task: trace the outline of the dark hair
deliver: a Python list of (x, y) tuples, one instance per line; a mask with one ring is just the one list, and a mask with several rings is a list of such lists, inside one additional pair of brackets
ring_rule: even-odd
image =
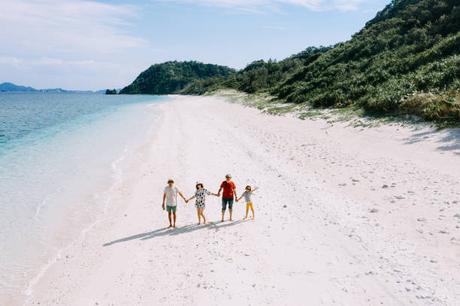
[(247, 185), (245, 189), (249, 189), (251, 192), (252, 189), (250, 185)]
[(169, 184), (170, 183), (174, 183), (174, 180), (172, 179), (170, 179), (166, 182)]
[(199, 189), (199, 186), (201, 186), (201, 188), (204, 188), (204, 185), (201, 183), (197, 183), (196, 185), (196, 189)]

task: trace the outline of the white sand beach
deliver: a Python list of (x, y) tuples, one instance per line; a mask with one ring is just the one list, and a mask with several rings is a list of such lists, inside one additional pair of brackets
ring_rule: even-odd
[[(264, 114), (255, 109), (227, 102), (215, 97), (191, 97), (173, 96), (169, 102), (155, 106), (159, 111), (158, 128), (152, 132), (151, 141), (127, 158), (119, 185), (112, 190), (111, 201), (104, 216), (77, 241), (62, 251), (59, 257), (29, 288), (26, 305), (457, 305), (460, 298), (460, 130), (439, 131), (426, 128), (418, 129), (393, 125), (369, 128), (347, 126), (347, 122), (331, 124), (323, 120), (305, 120)], [(177, 229), (167, 229), (166, 213), (161, 209), (162, 192), (168, 178), (173, 177), (186, 196), (193, 195), (195, 182), (200, 180), (211, 192), (216, 192), (226, 173), (232, 173), (239, 195), (247, 183), (261, 188), (254, 194), (255, 220), (243, 221), (245, 203), (235, 203), (234, 222), (220, 223), (220, 201), (214, 197), (209, 197), (205, 211), (210, 223), (198, 227), (194, 204), (179, 203)]]

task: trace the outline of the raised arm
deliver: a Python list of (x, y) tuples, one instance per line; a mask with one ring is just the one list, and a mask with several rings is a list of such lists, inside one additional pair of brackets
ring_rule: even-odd
[(191, 200), (195, 198), (195, 195), (192, 196), (192, 197), (184, 201), (186, 201), (186, 203)]
[(237, 196), (236, 201), (238, 202), (242, 197), (243, 199), (243, 197), (245, 193), (244, 191), (243, 194), (238, 198)]

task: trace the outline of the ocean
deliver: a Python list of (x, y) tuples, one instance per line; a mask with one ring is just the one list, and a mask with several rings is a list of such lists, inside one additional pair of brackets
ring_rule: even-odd
[(0, 93), (0, 301), (17, 302), (29, 294), (32, 286), (59, 255), (61, 250), (71, 243), (100, 218), (110, 206), (110, 189), (122, 179), (124, 158), (130, 152), (147, 141), (148, 131), (155, 126), (155, 112), (145, 110), (165, 101), (165, 97), (151, 96), (135, 96), (91, 94), (29, 93)]

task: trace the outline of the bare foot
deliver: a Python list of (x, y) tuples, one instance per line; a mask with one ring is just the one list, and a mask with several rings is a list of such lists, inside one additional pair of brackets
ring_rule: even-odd
[(169, 228), (173, 227), (171, 224), (167, 227)]
[(176, 228), (176, 225), (174, 223), (173, 228)]

